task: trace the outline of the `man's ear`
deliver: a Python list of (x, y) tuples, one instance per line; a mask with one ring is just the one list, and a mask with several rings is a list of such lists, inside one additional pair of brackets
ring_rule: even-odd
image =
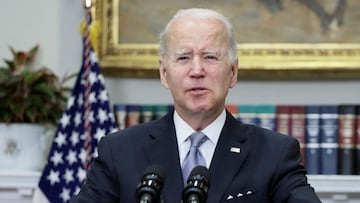
[(159, 69), (160, 79), (162, 83), (165, 88), (169, 88), (169, 86), (167, 80), (167, 74), (165, 64), (163, 60), (161, 58), (159, 61)]
[(230, 83), (230, 88), (234, 87), (237, 82), (238, 74), (238, 60), (236, 60), (236, 62), (231, 65), (231, 74), (232, 72)]

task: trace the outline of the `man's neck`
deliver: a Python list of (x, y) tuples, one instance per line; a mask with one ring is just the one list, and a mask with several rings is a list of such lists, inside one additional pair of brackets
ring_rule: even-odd
[(217, 111), (195, 112), (188, 112), (178, 111), (175, 107), (175, 110), (184, 121), (192, 128), (196, 131), (200, 131), (204, 129), (212, 123), (224, 110), (225, 109), (218, 109)]

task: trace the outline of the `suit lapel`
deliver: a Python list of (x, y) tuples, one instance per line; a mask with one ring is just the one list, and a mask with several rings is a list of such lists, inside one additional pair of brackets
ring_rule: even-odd
[[(211, 180), (210, 187), (208, 194), (208, 203), (216, 203), (220, 202), (221, 198), (230, 184), (234, 177), (238, 172), (241, 166), (244, 162), (248, 154), (248, 151), (246, 143), (246, 137), (239, 133), (243, 132), (240, 130), (241, 126), (240, 122), (236, 120), (227, 112), (227, 116), (225, 124), (222, 131), (214, 153), (210, 167)], [(212, 175), (216, 173), (216, 176)]]
[(151, 130), (150, 134), (151, 138), (148, 145), (145, 148), (146, 155), (148, 158), (151, 164), (158, 164), (163, 166), (165, 173), (165, 181), (164, 188), (162, 192), (162, 195), (166, 202), (179, 202), (179, 198), (181, 198), (181, 194), (183, 187), (182, 175), (178, 152), (178, 147), (177, 143), (175, 130), (172, 117), (172, 113), (170, 113), (160, 120)]

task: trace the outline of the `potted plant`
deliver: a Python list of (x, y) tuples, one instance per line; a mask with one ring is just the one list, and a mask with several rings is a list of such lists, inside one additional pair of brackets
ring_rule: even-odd
[[(64, 85), (74, 75), (64, 77), (61, 81), (58, 76), (49, 69), (45, 67), (35, 69), (31, 66), (38, 50), (40, 46), (34, 46), (27, 52), (17, 51), (10, 47), (13, 56), (13, 60), (5, 60), (6, 66), (0, 68), (0, 167), (1, 169), (40, 170), (44, 163), (47, 144), (48, 136), (54, 134), (55, 127), (64, 110), (67, 100), (67, 96), (71, 89)], [(42, 160), (35, 161), (36, 156)], [(31, 145), (27, 148), (26, 149), (26, 145)]]

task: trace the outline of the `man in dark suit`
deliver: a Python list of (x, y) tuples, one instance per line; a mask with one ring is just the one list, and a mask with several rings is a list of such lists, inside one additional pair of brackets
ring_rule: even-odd
[(215, 11), (204, 9), (186, 9), (178, 12), (170, 21), (160, 35), (160, 76), (162, 84), (171, 91), (174, 102), (174, 109), (161, 119), (129, 128), (102, 138), (98, 147), (98, 156), (91, 167), (86, 181), (78, 195), (73, 197), (72, 202), (118, 202), (127, 203), (136, 202), (134, 195), (137, 185), (145, 170), (148, 166), (157, 164), (162, 166), (166, 175), (162, 192), (162, 199), (168, 203), (174, 203), (181, 202), (181, 195), (187, 176), (182, 174), (191, 142), (189, 135), (195, 132), (201, 132), (206, 135), (204, 140), (198, 147), (198, 154), (203, 160), (204, 165), (209, 169), (211, 182), (206, 203), (228, 202), (291, 203), (316, 203), (321, 202), (307, 181), (306, 171), (302, 165), (299, 144), (294, 138), (254, 126), (241, 123), (225, 110), (225, 102), (228, 91), (237, 83), (238, 63), (236, 43), (231, 25), (225, 17)]

